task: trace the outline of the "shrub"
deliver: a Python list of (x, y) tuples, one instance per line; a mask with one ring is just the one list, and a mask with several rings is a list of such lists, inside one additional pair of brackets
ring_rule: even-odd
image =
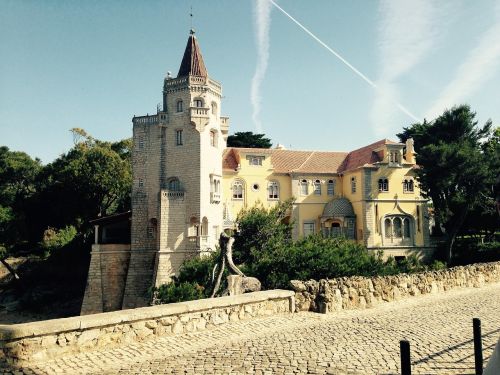
[[(220, 257), (220, 251), (217, 251), (207, 256), (201, 257), (195, 257), (184, 261), (180, 269), (177, 277), (174, 277), (172, 283), (164, 284), (157, 288), (153, 288), (150, 292), (154, 295), (156, 304), (162, 304), (187, 301), (209, 297), (212, 288), (212, 275), (213, 269)], [(223, 276), (223, 282), (226, 283), (226, 278)]]
[(266, 288), (287, 288), (291, 279), (298, 279), (302, 280), (341, 277), (345, 276), (360, 275), (366, 276), (389, 273), (394, 273), (392, 266), (388, 267), (382, 259), (381, 254), (369, 254), (364, 247), (352, 241), (341, 238), (327, 238), (320, 236), (310, 236), (285, 246), (277, 246), (253, 251), (254, 262), (246, 265), (249, 274), (258, 278)]
[(157, 303), (172, 303), (200, 299), (204, 297), (203, 289), (200, 285), (195, 282), (184, 282), (180, 283), (176, 282), (171, 283), (162, 285), (155, 290), (156, 293)]
[(49, 228), (44, 231), (43, 238), (40, 244), (46, 256), (50, 255), (53, 251), (58, 250), (69, 244), (73, 240), (77, 234), (76, 228), (70, 225), (64, 228), (57, 230), (53, 228)]

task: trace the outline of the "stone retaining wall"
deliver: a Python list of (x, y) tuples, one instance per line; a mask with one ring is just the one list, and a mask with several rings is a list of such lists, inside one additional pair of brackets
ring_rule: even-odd
[(380, 277), (346, 277), (342, 278), (301, 281), (294, 280), (290, 283), (295, 291), (295, 305), (296, 311), (312, 311), (326, 313), (348, 309), (362, 309), (372, 307), (378, 304), (415, 296), (445, 292), (451, 289), (469, 287), (479, 287), (486, 283), (500, 282), (500, 262), (494, 262), (449, 268), (450, 269), (412, 274), (404, 274)]
[(200, 300), (141, 308), (90, 315), (11, 325), (0, 325), (0, 360), (10, 363), (45, 360), (102, 347), (108, 348), (160, 336), (203, 330), (232, 321), (244, 320), (281, 313), (290, 313), (294, 311), (294, 292), (283, 290), (271, 290), (234, 296)]

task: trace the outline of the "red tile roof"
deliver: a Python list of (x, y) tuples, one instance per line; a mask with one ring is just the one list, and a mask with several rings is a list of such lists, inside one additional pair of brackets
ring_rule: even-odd
[(235, 170), (240, 162), (240, 154), (245, 154), (270, 155), (275, 174), (276, 173), (339, 173), (365, 166), (369, 166), (382, 160), (376, 150), (387, 144), (399, 144), (396, 142), (384, 139), (348, 153), (344, 152), (302, 151), (275, 149), (247, 148), (227, 148), (224, 153), (223, 158), (223, 169), (230, 170)]

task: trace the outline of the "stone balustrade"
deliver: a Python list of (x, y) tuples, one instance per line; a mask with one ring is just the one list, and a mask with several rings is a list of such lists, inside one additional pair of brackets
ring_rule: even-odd
[(283, 290), (270, 290), (233, 296), (199, 300), (82, 316), (10, 325), (0, 325), (0, 361), (20, 364), (24, 362), (46, 360), (70, 354), (88, 351), (103, 347), (110, 348), (156, 337), (203, 330), (233, 321), (243, 320), (283, 313), (291, 313), (295, 310), (294, 301), (294, 292)]
[(303, 281), (292, 280), (291, 284), (295, 291), (296, 311), (312, 311), (326, 313), (349, 309), (360, 309), (369, 308), (381, 303), (428, 294), (442, 293), (455, 288), (480, 287), (486, 283), (500, 282), (500, 262), (493, 262), (451, 268), (438, 271), (431, 271), (419, 273), (377, 277), (346, 277), (340, 278)]

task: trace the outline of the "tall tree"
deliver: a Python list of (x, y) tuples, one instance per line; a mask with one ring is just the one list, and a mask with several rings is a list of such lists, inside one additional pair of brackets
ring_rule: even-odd
[(476, 115), (468, 105), (460, 105), (446, 111), (434, 121), (413, 124), (397, 136), (404, 142), (411, 137), (415, 141), (417, 156), (417, 162), (421, 167), (417, 172), (418, 179), (423, 191), (433, 202), (437, 224), (442, 223), (446, 230), (447, 237), (446, 250), (446, 256), (449, 261), (453, 255), (453, 248), (457, 235), (466, 219), (468, 214), (482, 202), (489, 192), (492, 171), (483, 150), (484, 141), (491, 133), (492, 123), (490, 119), (482, 128), (477, 126)]
[(252, 132), (237, 132), (233, 135), (230, 135), (227, 140), (227, 147), (254, 148), (271, 148), (272, 144), (270, 139), (265, 137), (265, 134), (255, 134)]

